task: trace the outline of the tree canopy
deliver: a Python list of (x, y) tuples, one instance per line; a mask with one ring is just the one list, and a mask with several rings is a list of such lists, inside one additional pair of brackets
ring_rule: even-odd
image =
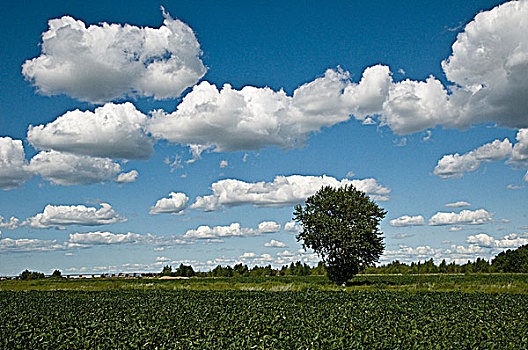
[(509, 249), (505, 251), (500, 253), (494, 258), (492, 262), (492, 266), (496, 271), (501, 272), (507, 272), (528, 273), (528, 245), (524, 245), (512, 250)]
[(336, 189), (329, 186), (324, 187), (306, 200), (304, 207), (300, 205), (295, 207), (294, 220), (301, 224), (302, 230), (296, 237), (298, 241), (303, 241), (303, 247), (312, 249), (320, 255), (325, 264), (328, 277), (337, 283), (344, 283), (360, 271), (374, 264), (379, 258), (383, 252), (384, 248), (382, 233), (378, 228), (380, 222), (387, 213), (375, 203), (363, 192), (350, 185)]

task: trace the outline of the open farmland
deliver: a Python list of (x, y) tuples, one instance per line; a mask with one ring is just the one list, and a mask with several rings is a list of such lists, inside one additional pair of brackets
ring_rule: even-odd
[[(391, 349), (426, 348), (451, 349), (472, 348), (519, 349), (528, 348), (528, 294), (512, 293), (512, 288), (522, 288), (527, 275), (448, 275), (443, 283), (442, 276), (357, 276), (346, 289), (328, 284), (324, 278), (288, 278), (232, 279), (231, 288), (226, 285), (231, 279), (150, 280), (113, 280), (45, 281), (70, 290), (48, 290), (8, 291), (7, 285), (14, 286), (18, 281), (2, 281), (0, 296), (0, 348), (156, 348), (165, 349), (205, 348), (261, 349), (340, 348), (387, 348)], [(488, 285), (488, 292), (431, 291), (434, 280), (442, 291), (449, 284), (454, 291), (455, 283)], [(99, 291), (82, 291), (82, 286), (94, 289), (98, 287)], [(429, 286), (429, 292), (415, 286)], [(36, 287), (47, 287), (43, 281)]]

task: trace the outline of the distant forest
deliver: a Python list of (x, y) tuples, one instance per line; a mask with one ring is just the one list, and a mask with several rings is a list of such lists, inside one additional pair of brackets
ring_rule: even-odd
[[(500, 253), (489, 261), (479, 258), (474, 261), (468, 261), (464, 264), (448, 263), (444, 260), (436, 266), (432, 258), (423, 262), (402, 263), (397, 260), (385, 265), (370, 267), (360, 272), (360, 274), (424, 274), (447, 273), (528, 273), (528, 244), (513, 250), (508, 250)], [(195, 271), (191, 265), (180, 264), (175, 270), (170, 265), (166, 265), (160, 273), (143, 273), (142, 276), (149, 276), (153, 277), (160, 276), (187, 277), (251, 277), (274, 276), (295, 276), (326, 275), (326, 270), (323, 262), (319, 262), (316, 266), (312, 267), (305, 263), (297, 262), (285, 265), (280, 268), (274, 268), (270, 265), (264, 266), (255, 266), (251, 268), (244, 264), (237, 264), (232, 267), (219, 265), (209, 271)], [(19, 279), (26, 280), (38, 279), (46, 277), (43, 273), (26, 270), (19, 275)], [(51, 278), (61, 278), (61, 272), (56, 269)], [(104, 273), (101, 277), (105, 277)]]
[[(528, 245), (524, 245), (514, 250), (508, 250), (500, 253), (489, 261), (479, 258), (473, 262), (468, 260), (465, 264), (448, 263), (444, 260), (436, 266), (432, 258), (423, 262), (413, 262), (409, 264), (403, 263), (396, 260), (388, 264), (384, 265), (369, 267), (360, 273), (365, 274), (420, 274), (445, 273), (528, 273)], [(173, 271), (171, 266), (168, 265), (164, 267), (160, 275), (190, 277), (194, 276), (207, 277), (242, 277), (275, 276), (295, 276), (324, 275), (325, 271), (324, 262), (319, 262), (314, 268), (305, 263), (297, 262), (292, 264), (286, 265), (277, 270), (270, 265), (266, 266), (255, 266), (250, 268), (246, 265), (238, 264), (233, 267), (229, 266), (217, 266), (210, 271), (202, 272), (193, 270), (192, 266), (181, 264), (178, 268)]]

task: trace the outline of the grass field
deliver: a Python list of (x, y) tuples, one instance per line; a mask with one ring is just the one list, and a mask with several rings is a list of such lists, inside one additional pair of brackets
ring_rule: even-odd
[(129, 279), (116, 278), (74, 279), (44, 279), (28, 281), (12, 280), (0, 281), (0, 291), (14, 291), (37, 290), (43, 291), (64, 290), (96, 291), (119, 290), (218, 290), (281, 291), (305, 291), (309, 290), (328, 291), (375, 291), (379, 290), (398, 291), (426, 291), (445, 292), (449, 291), (528, 294), (528, 274), (437, 274), (435, 275), (357, 275), (350, 281), (347, 287), (338, 286), (332, 283), (324, 276), (283, 276), (261, 277), (194, 278), (179, 280), (162, 280), (155, 278)]
[(356, 276), (348, 287), (335, 286), (323, 277), (199, 278), (184, 280), (167, 280), (149, 279), (127, 280), (110, 279), (11, 281), (0, 281), (0, 348), (45, 349), (107, 348), (158, 349), (360, 349), (528, 349), (528, 274), (494, 274), (489, 275), (428, 275)]

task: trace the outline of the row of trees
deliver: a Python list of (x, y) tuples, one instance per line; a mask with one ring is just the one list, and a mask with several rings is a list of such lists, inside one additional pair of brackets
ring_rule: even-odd
[[(414, 274), (447, 273), (528, 273), (528, 244), (515, 249), (510, 249), (500, 253), (490, 261), (481, 258), (461, 264), (453, 262), (448, 264), (444, 259), (437, 266), (432, 259), (422, 262), (413, 262), (407, 264), (397, 260), (385, 265), (367, 267), (359, 273), (370, 274)], [(219, 265), (209, 271), (195, 271), (191, 265), (180, 264), (175, 270), (167, 264), (159, 274), (142, 274), (153, 276), (212, 277), (253, 277), (276, 276), (295, 276), (328, 275), (327, 268), (321, 260), (314, 268), (299, 261), (289, 265), (285, 265), (280, 268), (274, 268), (270, 265), (249, 267), (240, 263), (233, 266), (223, 266)], [(26, 270), (19, 275), (20, 280), (33, 280), (45, 278), (44, 273)], [(55, 270), (51, 276), (53, 278), (62, 278), (60, 270)]]
[[(385, 265), (367, 267), (359, 273), (369, 274), (427, 274), (450, 273), (528, 273), (528, 244), (513, 250), (508, 250), (500, 253), (490, 261), (481, 258), (461, 264), (453, 262), (448, 264), (444, 259), (437, 266), (432, 258), (422, 262), (412, 262), (408, 264), (397, 260)], [(233, 266), (217, 266), (209, 271), (194, 271), (192, 266), (181, 264), (174, 272), (169, 264), (164, 267), (160, 275), (180, 276), (189, 277), (197, 276), (202, 277), (250, 277), (273, 276), (295, 276), (328, 275), (328, 270), (323, 262), (319, 262), (317, 266), (313, 267), (299, 261), (289, 265), (285, 265), (280, 268), (274, 268), (270, 265), (249, 267), (240, 263)]]
[(189, 265), (180, 264), (180, 265), (174, 272), (170, 265), (164, 266), (159, 276), (188, 277), (196, 276), (201, 277), (253, 277), (276, 276), (298, 276), (321, 275), (326, 275), (326, 270), (323, 262), (319, 262), (318, 266), (312, 267), (305, 263), (298, 262), (285, 265), (280, 268), (274, 268), (270, 265), (264, 266), (255, 266), (251, 268), (244, 264), (240, 263), (233, 266), (223, 266), (219, 265), (209, 271), (196, 271)]
[(400, 262), (397, 260), (385, 265), (370, 267), (364, 270), (363, 273), (370, 274), (402, 274), (457, 273), (498, 273), (502, 272), (513, 273), (528, 273), (528, 258), (524, 265), (516, 263), (515, 259), (511, 259), (510, 254), (514, 251), (509, 251), (501, 253), (490, 262), (481, 258), (477, 258), (474, 262), (468, 260), (465, 264), (457, 264), (454, 262), (447, 264), (444, 259), (440, 264), (435, 265), (433, 259), (422, 262), (412, 262), (408, 264)]

